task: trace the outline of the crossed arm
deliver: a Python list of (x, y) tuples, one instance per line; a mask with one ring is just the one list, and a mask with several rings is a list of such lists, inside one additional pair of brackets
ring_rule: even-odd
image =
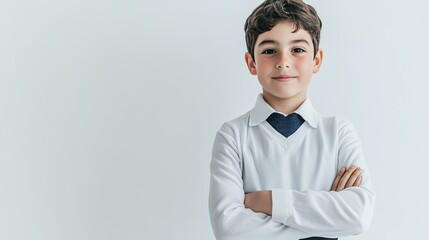
[[(258, 191), (250, 193), (245, 194), (245, 198), (244, 203), (245, 207), (250, 209), (255, 212), (260, 212), (270, 216), (272, 215), (272, 194), (271, 190), (266, 190), (262, 191)], [(350, 187), (354, 186), (356, 187), (360, 185), (362, 179), (361, 172), (362, 174), (362, 169), (353, 165), (348, 170), (344, 167), (340, 170), (333, 183), (332, 184), (331, 191), (336, 191), (338, 192)]]
[(375, 200), (375, 192), (370, 180), (368, 171), (363, 155), (360, 142), (352, 127), (345, 124), (340, 131), (340, 136), (338, 158), (341, 159), (340, 166), (351, 166), (356, 165), (362, 168), (341, 169), (332, 184), (331, 191), (317, 191), (313, 190), (299, 191), (291, 189), (274, 189), (246, 194), (243, 190), (242, 170), (239, 153), (239, 141), (233, 130), (227, 127), (222, 128), (218, 133), (215, 140), (211, 165), (211, 175), (209, 199), (209, 207), (211, 220), (214, 233), (217, 239), (297, 239), (314, 236), (333, 237), (347, 236), (360, 233), (368, 227), (371, 221), (373, 208)]

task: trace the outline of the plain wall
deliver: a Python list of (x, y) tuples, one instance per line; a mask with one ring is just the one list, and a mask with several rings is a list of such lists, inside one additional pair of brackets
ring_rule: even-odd
[[(208, 212), (209, 163), (214, 136), (222, 123), (238, 116), (252, 108), (260, 89), (257, 80), (247, 72), (244, 62), (245, 45), (243, 27), (245, 19), (261, 1), (252, 0), (228, 1), (189, 0), (177, 1), (108, 1), (0, 0), (0, 239), (16, 240), (103, 239), (213, 239)], [(428, 78), (429, 32), (427, 27), (429, 2), (422, 0), (398, 1), (308, 1), (318, 10), (323, 22), (321, 46), (325, 54), (321, 71), (313, 78), (310, 88), (310, 99), (322, 114), (343, 116), (355, 124), (361, 139), (378, 195), (372, 227), (362, 235), (342, 239), (409, 239), (426, 237), (429, 224), (429, 199), (427, 181), (429, 147)]]

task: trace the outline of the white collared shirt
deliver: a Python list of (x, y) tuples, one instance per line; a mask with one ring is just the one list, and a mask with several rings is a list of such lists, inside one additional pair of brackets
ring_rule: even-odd
[[(214, 143), (210, 169), (211, 173), (209, 204), (210, 215), (214, 233), (217, 239), (296, 239), (314, 236), (337, 237), (357, 234), (367, 229), (371, 221), (375, 198), (375, 192), (370, 180), (369, 172), (364, 157), (360, 141), (351, 123), (342, 118), (324, 116), (318, 113), (307, 98), (295, 112), (301, 115), (305, 121), (297, 131), (287, 138), (276, 131), (266, 120), (275, 111), (259, 94), (254, 108), (245, 114), (224, 124), (217, 133)], [(351, 187), (339, 192), (329, 190), (340, 168), (355, 165), (363, 169), (361, 186)], [(261, 190), (272, 190), (272, 216), (254, 212), (244, 206), (245, 193)]]

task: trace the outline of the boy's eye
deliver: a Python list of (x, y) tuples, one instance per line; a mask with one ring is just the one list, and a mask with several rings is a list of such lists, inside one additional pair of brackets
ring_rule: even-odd
[(305, 50), (301, 48), (295, 48), (291, 51), (295, 53), (300, 53), (305, 52)]
[(266, 50), (265, 50), (261, 53), (264, 54), (273, 54), (277, 52), (273, 49), (268, 49)]

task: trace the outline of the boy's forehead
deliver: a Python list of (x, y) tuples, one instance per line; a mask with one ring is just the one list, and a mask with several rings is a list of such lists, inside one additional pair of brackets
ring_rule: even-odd
[(257, 39), (256, 44), (255, 42), (256, 47), (263, 42), (269, 42), (275, 44), (275, 43), (280, 44), (288, 44), (293, 43), (298, 41), (296, 40), (304, 40), (310, 45), (312, 45), (312, 40), (310, 34), (306, 30), (301, 27), (296, 31), (295, 23), (290, 22), (280, 22), (274, 26), (271, 30), (260, 34)]

